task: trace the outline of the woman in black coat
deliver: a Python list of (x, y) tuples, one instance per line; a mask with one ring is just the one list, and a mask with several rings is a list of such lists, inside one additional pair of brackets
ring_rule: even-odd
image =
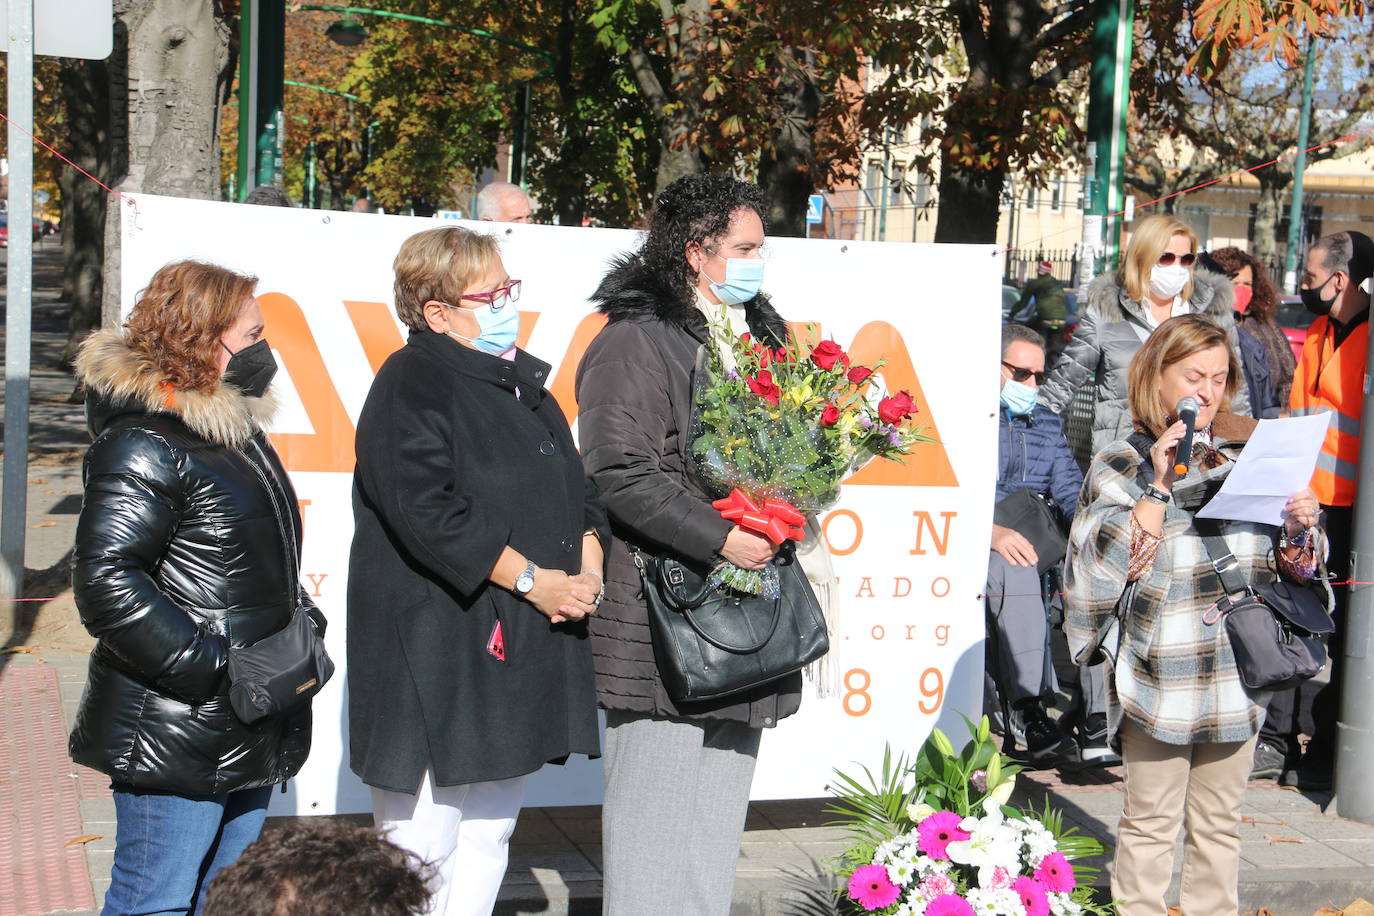
[(584, 473), (561, 408), (544, 388), (550, 366), (515, 347), (519, 282), (507, 276), (494, 239), (455, 226), (421, 232), (404, 243), (394, 265), (397, 314), (410, 329), (409, 341), (380, 368), (358, 422), (354, 495), (355, 528), (348, 585), (348, 675), (351, 767), (373, 790), (374, 816), (395, 842), (436, 866), (434, 913), (487, 913), (494, 907), (527, 774), (574, 753), (599, 755), (591, 657), (585, 620), (600, 601), (604, 516)]
[(212, 265), (186, 260), (160, 269), (132, 309), (124, 331), (100, 331), (87, 338), (76, 361), (77, 376), (86, 388), (88, 421), (95, 439), (84, 460), (85, 493), (75, 543), (74, 592), (83, 623), (98, 642), (91, 655), (87, 685), (69, 744), (73, 760), (111, 776), (117, 820), (116, 848), (104, 915), (198, 911), (209, 880), (257, 837), (272, 788), (297, 773), (309, 751), (310, 711), (243, 724), (233, 713), (228, 698), (228, 648), (252, 644), (284, 628), (299, 604), (318, 615), (299, 584), (300, 522), (296, 497), (282, 466), (259, 425), (273, 412), (265, 393), (277, 365), (262, 335), (263, 317), (252, 295), (256, 280)]
[(770, 542), (724, 520), (690, 472), (692, 374), (699, 349), (715, 334), (736, 336), (745, 332), (775, 348), (786, 340), (787, 327), (758, 289), (764, 236), (762, 195), (757, 186), (718, 176), (697, 176), (676, 180), (658, 197), (641, 250), (617, 259), (593, 297), (610, 320), (586, 352), (578, 371), (579, 435), (586, 465), (607, 508), (613, 535), (607, 567), (606, 600), (591, 624), (599, 703), (607, 712), (603, 833), (606, 913), (727, 914), (761, 730), (796, 712), (800, 699), (800, 673), (718, 701), (677, 704), (666, 694), (655, 662), (645, 604), (631, 550), (668, 551), (699, 566), (712, 566), (722, 557), (744, 568), (762, 568), (777, 550)]

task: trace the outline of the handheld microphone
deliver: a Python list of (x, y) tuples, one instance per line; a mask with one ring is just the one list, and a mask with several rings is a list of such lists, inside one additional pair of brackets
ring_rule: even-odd
[(1192, 397), (1183, 397), (1176, 406), (1176, 415), (1185, 423), (1185, 432), (1176, 449), (1174, 471), (1177, 476), (1182, 477), (1187, 475), (1189, 468), (1194, 430), (1194, 426), (1199, 408), (1197, 401)]

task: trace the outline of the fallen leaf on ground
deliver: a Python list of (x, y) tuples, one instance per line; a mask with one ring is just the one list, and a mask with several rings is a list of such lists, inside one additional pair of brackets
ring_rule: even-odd
[(1280, 836), (1271, 834), (1264, 834), (1263, 838), (1271, 842), (1282, 843), (1291, 843), (1302, 844), (1304, 841), (1300, 839)]
[(0, 654), (32, 653), (36, 651), (35, 647), (24, 645), (14, 646), (6, 647), (2, 650), (0, 650)]
[(1242, 823), (1277, 825), (1284, 825), (1285, 822), (1258, 819), (1248, 816), (1244, 816), (1240, 819)]
[(88, 843), (95, 840), (103, 838), (102, 835), (87, 834), (77, 837), (65, 842), (64, 847), (70, 847), (76, 845)]
[(48, 483), (47, 479), (32, 479), (27, 482), (31, 485), (42, 485)]
[(56, 495), (56, 490), (52, 489), (47, 489), (43, 491), (43, 495)]
[(51, 520), (32, 525), (31, 528), (41, 528), (52, 527), (56, 526), (56, 522)]

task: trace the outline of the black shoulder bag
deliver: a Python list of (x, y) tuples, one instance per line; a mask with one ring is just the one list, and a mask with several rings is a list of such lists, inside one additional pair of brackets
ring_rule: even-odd
[(1318, 674), (1327, 663), (1325, 638), (1334, 631), (1334, 624), (1322, 602), (1309, 588), (1278, 578), (1266, 584), (1250, 585), (1243, 580), (1238, 571), (1239, 564), (1220, 535), (1220, 527), (1214, 520), (1198, 518), (1195, 522), (1225, 594), (1203, 620), (1210, 625), (1220, 619), (1225, 627), (1243, 683), (1253, 690), (1279, 690), (1291, 687)]
[(994, 510), (994, 524), (1013, 529), (1024, 536), (1031, 544), (1037, 554), (1037, 572), (1042, 576), (1064, 559), (1067, 551), (1067, 537), (1062, 515), (1043, 495), (1029, 488), (1022, 487), (995, 504)]
[(661, 679), (670, 696), (678, 702), (716, 699), (766, 684), (799, 670), (828, 652), (829, 644), (826, 625), (820, 606), (792, 550), (784, 548), (773, 561), (779, 576), (779, 595), (773, 598), (737, 592), (711, 583), (709, 576), (667, 555), (645, 556), (637, 551), (633, 554), (642, 578), (654, 653)]

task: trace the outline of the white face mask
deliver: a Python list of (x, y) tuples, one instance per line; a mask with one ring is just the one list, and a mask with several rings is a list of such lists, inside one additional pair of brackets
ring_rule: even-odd
[(1187, 283), (1191, 275), (1190, 269), (1181, 265), (1175, 264), (1167, 266), (1156, 265), (1152, 268), (1150, 290), (1156, 296), (1162, 299), (1171, 299), (1177, 296)]

